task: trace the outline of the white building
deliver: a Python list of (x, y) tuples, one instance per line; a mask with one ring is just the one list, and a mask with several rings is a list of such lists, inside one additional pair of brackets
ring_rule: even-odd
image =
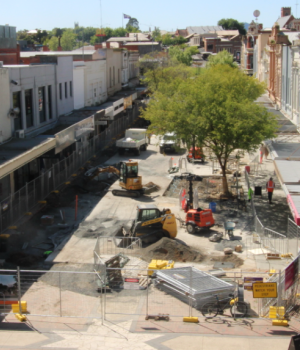
[(12, 131), (14, 136), (18, 136), (22, 133), (27, 136), (33, 136), (39, 134), (48, 129), (54, 124), (59, 116), (69, 113), (73, 110), (74, 103), (73, 100), (73, 75), (72, 56), (67, 57), (57, 57), (56, 63), (50, 64), (24, 65), (14, 65), (4, 66), (9, 70), (10, 90), (10, 103), (11, 109), (19, 108), (20, 112), (17, 117), (13, 119)]
[(19, 114), (14, 112), (10, 111), (11, 107), (10, 102), (10, 92), (9, 88), (10, 84), (9, 79), (9, 72), (7, 68), (0, 68), (0, 92), (1, 90), (0, 97), (0, 119), (1, 123), (0, 130), (0, 143), (9, 140), (12, 135), (12, 117)]

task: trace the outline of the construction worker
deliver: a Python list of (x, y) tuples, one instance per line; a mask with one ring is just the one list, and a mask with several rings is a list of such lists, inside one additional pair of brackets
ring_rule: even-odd
[(248, 202), (250, 202), (252, 198), (253, 191), (251, 187), (249, 187), (248, 194)]
[(266, 189), (268, 193), (268, 196), (269, 204), (273, 203), (272, 202), (272, 197), (275, 186), (275, 184), (271, 176), (269, 180), (266, 184)]

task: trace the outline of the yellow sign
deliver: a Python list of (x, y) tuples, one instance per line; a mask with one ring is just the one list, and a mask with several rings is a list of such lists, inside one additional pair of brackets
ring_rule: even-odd
[(253, 283), (253, 298), (277, 298), (277, 283), (271, 283), (255, 282), (257, 283)]

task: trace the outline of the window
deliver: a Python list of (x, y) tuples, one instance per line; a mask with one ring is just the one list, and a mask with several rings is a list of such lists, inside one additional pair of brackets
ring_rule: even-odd
[(21, 92), (19, 91), (13, 93), (13, 109), (16, 108), (20, 109), (19, 110), (19, 114), (16, 114), (17, 117), (14, 118), (14, 130), (24, 129), (23, 128), (21, 112)]
[(38, 92), (39, 110), (39, 119), (40, 123), (42, 123), (46, 121), (45, 103), (45, 89), (44, 87), (40, 87), (39, 89), (38, 87)]
[(120, 83), (120, 69), (118, 69), (118, 83)]
[(109, 75), (110, 89), (112, 86), (112, 79), (111, 68), (110, 66)]
[(141, 210), (139, 214), (138, 221), (142, 221), (142, 222), (155, 219), (155, 218), (159, 218), (161, 215), (158, 209), (148, 209), (150, 210), (143, 209), (145, 210)]
[(213, 50), (213, 46), (214, 45), (210, 44), (207, 46), (207, 50)]
[(59, 97), (61, 101), (62, 99), (62, 83), (59, 83)]
[(67, 98), (68, 97), (67, 92), (67, 82), (65, 82), (65, 98)]
[(115, 84), (115, 67), (113, 67), (113, 87)]
[(50, 86), (48, 86), (48, 107), (49, 119), (52, 119), (53, 118), (52, 111), (52, 87)]
[(33, 98), (32, 89), (28, 89), (30, 90), (25, 90), (25, 105), (26, 123), (26, 127), (28, 128), (33, 126), (34, 125), (33, 114)]
[(72, 87), (72, 81), (70, 81), (69, 86), (70, 91), (69, 89), (70, 94), (70, 96), (71, 98), (73, 94)]
[(97, 88), (94, 88), (94, 97), (97, 97)]

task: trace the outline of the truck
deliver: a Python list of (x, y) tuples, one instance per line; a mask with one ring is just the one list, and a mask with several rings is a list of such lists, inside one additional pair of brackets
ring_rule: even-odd
[(172, 132), (173, 133), (167, 133), (162, 136), (160, 140), (159, 147), (160, 153), (165, 153), (166, 151), (175, 152), (177, 151), (180, 145), (179, 144), (179, 140), (178, 142), (176, 134)]
[(131, 151), (135, 153), (136, 155), (140, 155), (141, 150), (142, 151), (146, 151), (148, 145), (146, 135), (147, 129), (141, 129), (136, 128), (132, 129), (127, 129), (125, 133), (125, 137), (117, 141), (116, 144), (118, 151), (119, 155), (123, 155), (126, 151)]

